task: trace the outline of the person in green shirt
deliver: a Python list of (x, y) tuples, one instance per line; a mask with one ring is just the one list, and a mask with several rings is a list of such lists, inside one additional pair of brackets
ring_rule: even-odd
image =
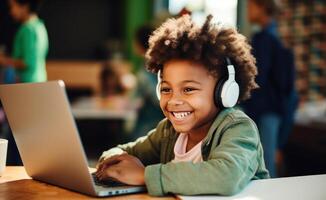
[(7, 67), (12, 67), (16, 69), (18, 77), (18, 82), (42, 82), (47, 80), (46, 67), (46, 58), (48, 51), (48, 37), (46, 29), (43, 22), (38, 17), (36, 13), (39, 6), (40, 0), (9, 0), (10, 12), (13, 18), (17, 21), (21, 23), (21, 25), (16, 35), (14, 40), (13, 51), (12, 57), (6, 57), (4, 56), (0, 57), (0, 66)]
[(252, 180), (269, 178), (269, 173), (265, 166), (262, 147), (258, 130), (253, 120), (240, 110), (233, 108), (236, 104), (249, 98), (252, 90), (258, 87), (255, 81), (257, 73), (255, 59), (251, 53), (251, 48), (245, 37), (232, 28), (225, 27), (211, 23), (212, 15), (208, 16), (204, 24), (200, 27), (192, 21), (189, 15), (185, 15), (177, 19), (170, 19), (153, 32), (149, 40), (149, 48), (146, 53), (147, 65), (148, 70), (158, 74), (157, 95), (159, 99), (161, 108), (166, 118), (159, 123), (156, 128), (134, 142), (121, 145), (104, 152), (99, 160), (96, 175), (100, 180), (112, 179), (132, 185), (146, 185), (149, 194), (156, 196), (166, 195), (170, 193), (188, 195), (210, 194), (231, 195), (238, 193)]

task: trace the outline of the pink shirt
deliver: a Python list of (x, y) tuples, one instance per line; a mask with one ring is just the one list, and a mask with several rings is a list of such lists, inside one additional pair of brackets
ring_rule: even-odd
[(175, 144), (174, 148), (174, 152), (175, 158), (171, 161), (174, 162), (191, 162), (195, 163), (203, 161), (202, 156), (201, 149), (202, 141), (201, 141), (190, 150), (187, 153), (186, 150), (188, 139), (188, 134), (186, 134), (180, 133)]

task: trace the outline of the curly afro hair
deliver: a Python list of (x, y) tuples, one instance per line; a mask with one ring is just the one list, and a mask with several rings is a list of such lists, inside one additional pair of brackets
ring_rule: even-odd
[(177, 19), (173, 18), (169, 19), (153, 32), (149, 40), (149, 48), (146, 53), (146, 66), (149, 71), (156, 73), (161, 70), (166, 62), (173, 59), (184, 59), (189, 60), (203, 64), (208, 70), (213, 75), (218, 78), (227, 77), (227, 67), (226, 58), (227, 56), (235, 67), (236, 75), (236, 80), (240, 88), (239, 102), (249, 98), (252, 90), (258, 88), (258, 86), (255, 81), (255, 77), (257, 74), (256, 61), (251, 52), (251, 47), (244, 36), (240, 34), (233, 28), (225, 27), (211, 23), (212, 15), (208, 15), (204, 24), (200, 27), (195, 24), (191, 19), (189, 15), (183, 15)]

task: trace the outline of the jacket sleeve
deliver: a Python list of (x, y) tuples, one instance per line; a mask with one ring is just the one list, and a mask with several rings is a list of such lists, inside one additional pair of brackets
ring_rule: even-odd
[(131, 155), (132, 155), (136, 157), (141, 160), (141, 161), (145, 166), (151, 164), (160, 162), (160, 154), (161, 138), (162, 138), (164, 133), (163, 133), (166, 125), (165, 120), (164, 120), (159, 123), (157, 127), (151, 131), (145, 136), (138, 138), (136, 141), (121, 145), (119, 145), (116, 147), (102, 153), (100, 160), (105, 159), (112, 156), (117, 154), (121, 154), (124, 151)]
[(212, 151), (207, 160), (199, 163), (184, 162), (176, 163), (159, 164), (147, 166), (145, 170), (145, 181), (149, 194), (156, 196), (161, 196), (168, 193), (171, 193), (187, 195), (210, 194), (231, 195), (236, 193), (243, 189), (249, 182), (253, 178), (258, 167), (258, 150), (259, 139), (258, 132), (254, 124), (248, 120), (243, 121), (239, 121), (228, 126), (223, 133), (220, 144)]

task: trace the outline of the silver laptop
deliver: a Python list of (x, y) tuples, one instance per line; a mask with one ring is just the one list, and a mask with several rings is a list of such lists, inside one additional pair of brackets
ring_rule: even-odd
[(63, 81), (49, 81), (51, 82), (2, 85), (0, 85), (0, 98), (3, 106), (16, 142), (27, 174), (34, 179), (90, 195), (95, 196), (108, 196), (121, 194), (141, 192), (147, 189), (143, 186), (105, 186), (96, 184), (89, 171), (88, 165), (76, 125), (70, 109), (69, 103), (67, 98)]

